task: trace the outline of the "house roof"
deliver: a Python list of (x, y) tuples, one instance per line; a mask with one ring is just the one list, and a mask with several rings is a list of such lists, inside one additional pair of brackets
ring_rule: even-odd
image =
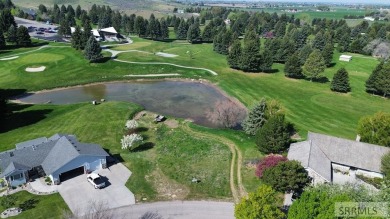
[(100, 29), (101, 32), (105, 32), (110, 33), (117, 34), (117, 32), (114, 27), (110, 27), (106, 28)]
[(16, 144), (16, 149), (21, 149), (26, 147), (30, 147), (34, 145), (38, 145), (42, 143), (47, 142), (48, 139), (46, 137), (43, 137), (39, 138), (22, 142)]
[[(41, 165), (47, 175), (49, 175), (71, 161), (79, 156), (110, 156), (99, 145), (95, 144), (80, 143), (74, 135), (55, 134), (49, 138), (46, 138), (46, 142), (39, 144), (30, 144), (30, 146), (22, 147), (0, 153), (0, 167), (3, 171), (0, 176), (0, 178), (22, 167), (25, 169), (30, 169)], [(29, 144), (23, 144), (24, 146)]]
[(100, 37), (99, 31), (96, 29), (92, 29), (91, 31), (93, 35), (93, 36), (98, 37)]
[(331, 181), (331, 163), (336, 163), (365, 170), (376, 172), (381, 172), (381, 157), (386, 153), (390, 152), (390, 148), (385, 147), (341, 138), (320, 134), (309, 132), (307, 141), (291, 144), (288, 154), (288, 159), (300, 161), (305, 168), (310, 168), (315, 171), (326, 179)]

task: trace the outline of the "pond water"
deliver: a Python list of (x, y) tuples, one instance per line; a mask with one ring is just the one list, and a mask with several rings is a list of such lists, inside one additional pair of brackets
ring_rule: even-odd
[(230, 100), (215, 88), (211, 86), (197, 82), (171, 81), (154, 81), (152, 82), (121, 82), (81, 86), (49, 91), (27, 95), (18, 99), (19, 100), (28, 103), (36, 103), (67, 104), (84, 102), (104, 99), (108, 101), (112, 100), (119, 101), (127, 101), (136, 103), (142, 105), (146, 110), (166, 115), (180, 118), (191, 119), (197, 124), (210, 127), (219, 127), (209, 119), (210, 110), (212, 111), (217, 101), (228, 101)]

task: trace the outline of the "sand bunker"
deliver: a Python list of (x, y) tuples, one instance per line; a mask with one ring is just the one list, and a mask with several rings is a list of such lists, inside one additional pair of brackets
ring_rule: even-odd
[(159, 56), (171, 58), (179, 56), (178, 55), (166, 53), (160, 52), (156, 52), (158, 53), (154, 53)]
[(25, 71), (30, 72), (40, 72), (44, 71), (46, 67), (44, 66), (40, 66), (42, 67), (29, 67), (25, 69)]
[(14, 57), (9, 57), (0, 59), (0, 60), (4, 61), (8, 60), (12, 60), (20, 57), (18, 56), (12, 56)]

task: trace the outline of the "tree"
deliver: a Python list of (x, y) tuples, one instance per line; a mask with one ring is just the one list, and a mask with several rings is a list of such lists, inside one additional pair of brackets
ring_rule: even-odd
[(242, 52), (241, 43), (238, 39), (234, 41), (227, 57), (227, 61), (230, 67), (231, 68), (236, 69), (240, 69), (241, 67), (241, 58)]
[(161, 37), (162, 39), (166, 39), (169, 38), (169, 30), (168, 25), (165, 19), (163, 17), (161, 20), (161, 27), (160, 25), (161, 29)]
[(240, 202), (235, 206), (235, 217), (238, 219), (281, 219), (286, 218), (284, 214), (278, 207), (276, 203), (280, 202), (277, 193), (270, 187), (266, 185), (262, 185), (253, 193), (249, 193), (247, 199), (246, 197), (242, 198)]
[(321, 73), (324, 72), (324, 71), (326, 67), (325, 61), (320, 51), (318, 50), (314, 50), (310, 55), (306, 61), (302, 69), (303, 69), (303, 74), (312, 81), (314, 79), (315, 79), (319, 78)]
[(358, 124), (357, 131), (361, 138), (361, 141), (373, 144), (381, 145), (383, 146), (390, 147), (390, 113), (380, 112), (377, 113), (371, 116), (367, 116), (363, 117), (360, 119)]
[(374, 85), (378, 92), (378, 93), (383, 95), (383, 97), (388, 97), (388, 94), (390, 94), (390, 62), (388, 62), (383, 65), (383, 69), (379, 71), (375, 82)]
[(241, 68), (243, 71), (250, 72), (256, 72), (260, 70), (261, 62), (260, 49), (259, 45), (258, 40), (248, 40), (250, 41), (246, 41), (244, 47), (242, 51), (241, 64)]
[(90, 22), (90, 21), (88, 18), (83, 24), (83, 31), (81, 33), (81, 45), (80, 49), (84, 49), (86, 45), (88, 40), (92, 35), (92, 28)]
[(218, 125), (220, 125), (227, 128), (231, 128), (237, 126), (237, 125), (245, 116), (245, 111), (240, 108), (237, 104), (230, 100), (220, 100), (215, 103), (215, 106), (212, 111), (208, 111), (207, 113), (207, 117), (214, 123)]
[(0, 50), (5, 48), (6, 47), (6, 43), (3, 32), (0, 30)]
[(67, 19), (62, 19), (60, 22), (60, 26), (58, 30), (58, 34), (65, 37), (69, 36), (71, 33), (71, 29), (69, 25), (69, 23)]
[(24, 46), (24, 47), (32, 45), (31, 44), (31, 39), (28, 30), (25, 26), (21, 26), (17, 29), (16, 38), (17, 44), (20, 46)]
[(291, 78), (301, 78), (303, 77), (301, 63), (300, 61), (298, 52), (297, 52), (290, 56), (289, 56), (285, 64), (285, 70), (284, 68), (285, 74), (285, 76)]
[(214, 30), (214, 25), (213, 21), (210, 21), (205, 27), (202, 34), (202, 41), (205, 42), (212, 42), (214, 37), (214, 35), (213, 28)]
[(75, 13), (75, 17), (78, 19), (80, 19), (81, 13), (82, 12), (81, 7), (80, 5), (77, 5)]
[(183, 19), (181, 19), (180, 24), (178, 27), (177, 34), (176, 32), (177, 39), (186, 39), (187, 37), (188, 27), (189, 29), (187, 22)]
[(16, 29), (16, 23), (14, 19), (14, 17), (9, 9), (3, 9), (0, 14), (0, 27), (3, 32), (4, 32), (8, 31), (11, 26), (14, 26)]
[(386, 154), (381, 158), (381, 170), (383, 174), (384, 174), (387, 179), (390, 179), (390, 152)]
[(94, 37), (95, 36), (91, 36), (87, 42), (85, 47), (84, 54), (85, 58), (89, 60), (91, 62), (96, 62), (103, 57), (101, 53), (101, 49), (102, 50), (99, 44)]
[(76, 49), (77, 50), (82, 49), (83, 47), (84, 42), (83, 44), (83, 42), (82, 33), (79, 25), (77, 25), (73, 34), (72, 33), (71, 41), (72, 47)]
[(127, 149), (132, 150), (136, 148), (137, 144), (138, 143), (143, 141), (143, 137), (141, 135), (134, 133), (129, 135), (123, 136), (122, 140), (121, 138), (122, 149)]
[(266, 153), (275, 153), (283, 151), (287, 149), (289, 145), (290, 141), (290, 137), (288, 125), (285, 123), (284, 115), (280, 114), (272, 117), (260, 128), (256, 134), (256, 144), (261, 152)]
[(7, 35), (7, 40), (9, 43), (13, 43), (13, 44), (17, 43), (17, 27), (13, 25), (11, 25), (8, 30)]
[(280, 192), (295, 192), (300, 193), (303, 189), (306, 186), (310, 183), (310, 179), (307, 172), (303, 166), (297, 161), (293, 160), (291, 161), (279, 162), (276, 166), (266, 169), (263, 173), (262, 181), (266, 184), (269, 185), (277, 191)]
[(326, 66), (329, 67), (331, 66), (333, 57), (333, 52), (334, 48), (333, 43), (327, 43), (322, 51), (322, 55), (324, 59)]
[(187, 41), (191, 43), (196, 43), (201, 41), (200, 37), (201, 35), (199, 34), (201, 34), (200, 30), (199, 25), (198, 23), (195, 23), (191, 25), (188, 30), (187, 35)]
[(273, 61), (273, 55), (270, 50), (269, 51), (266, 47), (263, 52), (261, 54), (261, 62), (260, 67), (263, 72), (266, 72), (271, 70), (272, 69)]
[(345, 93), (350, 91), (351, 90), (349, 82), (349, 78), (348, 73), (345, 68), (342, 68), (338, 70), (334, 76), (331, 83), (331, 89), (332, 91), (341, 92)]
[[(345, 202), (352, 201), (350, 197), (343, 191), (334, 192), (330, 189), (328, 189), (329, 185), (321, 185), (316, 187), (310, 188), (304, 191), (298, 200), (294, 201), (289, 210), (288, 215), (288, 219), (300, 219), (305, 218), (305, 219), (328, 218), (335, 218), (335, 202)], [(338, 186), (336, 185), (330, 185), (333, 186)]]
[(281, 155), (277, 154), (270, 154), (266, 156), (257, 164), (256, 171), (255, 173), (257, 177), (262, 178), (264, 171), (267, 169), (275, 166), (281, 162), (283, 162), (287, 161), (287, 158)]
[(325, 35), (323, 31), (321, 31), (317, 33), (312, 43), (312, 45), (313, 49), (317, 49), (321, 51), (325, 48), (326, 42), (326, 40)]
[(312, 46), (311, 48), (310, 44), (306, 44), (299, 52), (299, 57), (301, 66), (304, 65), (304, 64), (310, 55), (313, 51)]
[(375, 85), (377, 80), (378, 80), (378, 76), (380, 72), (383, 69), (384, 63), (383, 61), (379, 63), (373, 71), (371, 75), (369, 77), (365, 84), (366, 88), (366, 92), (374, 94), (378, 93), (378, 91)]
[(42, 13), (47, 13), (47, 9), (45, 5), (41, 4), (38, 6), (38, 10), (40, 11), (40, 13), (44, 14)]

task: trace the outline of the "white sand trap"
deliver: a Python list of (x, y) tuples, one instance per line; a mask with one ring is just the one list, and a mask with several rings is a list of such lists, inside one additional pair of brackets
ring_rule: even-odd
[(172, 73), (168, 74), (155, 74), (139, 75), (125, 75), (125, 77), (152, 77), (165, 76), (163, 77), (168, 76), (178, 76), (181, 74), (175, 73)]
[(166, 53), (161, 52), (157, 52), (156, 55), (164, 57), (173, 58), (173, 57), (177, 57), (178, 55)]
[(30, 72), (40, 72), (44, 71), (46, 67), (44, 66), (40, 66), (42, 67), (37, 67), (35, 68), (29, 67), (25, 69), (25, 71)]
[(18, 56), (12, 56), (14, 57), (9, 57), (0, 59), (0, 60), (4, 61), (8, 60), (12, 60), (20, 57)]

